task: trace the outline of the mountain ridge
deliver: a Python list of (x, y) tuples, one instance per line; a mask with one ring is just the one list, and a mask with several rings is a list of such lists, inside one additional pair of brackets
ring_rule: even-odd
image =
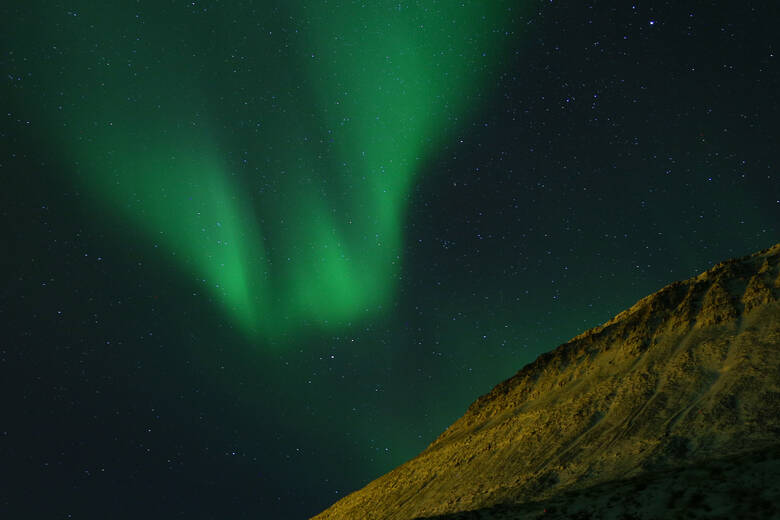
[(617, 480), (631, 478), (653, 471), (675, 468), (691, 460), (706, 460), (772, 445), (780, 438), (780, 303), (780, 243), (751, 255), (722, 262), (693, 278), (672, 283), (639, 301), (603, 324), (582, 333), (530, 363), (472, 403), (460, 417), (416, 457), (334, 504), (313, 519), (412, 519), (535, 501)]

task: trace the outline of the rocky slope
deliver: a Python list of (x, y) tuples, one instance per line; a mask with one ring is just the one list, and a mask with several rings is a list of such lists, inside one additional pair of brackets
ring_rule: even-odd
[[(318, 520), (333, 519), (496, 518), (575, 517), (561, 510), (607, 519), (595, 498), (624, 491), (638, 501), (631, 518), (664, 518), (663, 514), (641, 506), (642, 497), (656, 506), (670, 500), (699, 468), (722, 467), (718, 475), (739, 487), (745, 472), (773, 483), (763, 502), (779, 497), (777, 456), (755, 461), (756, 455), (778, 453), (780, 431), (780, 248), (779, 244), (747, 257), (723, 262), (693, 279), (672, 284), (641, 300), (603, 325), (583, 333), (534, 361), (470, 405), (468, 411), (417, 457), (348, 496), (314, 518)], [(702, 473), (699, 485), (710, 490), (718, 488), (715, 480), (708, 486)], [(633, 487), (637, 481), (645, 483), (640, 493)], [(668, 490), (669, 497), (659, 498), (662, 489)], [(591, 497), (588, 507), (581, 504), (585, 497)]]
[(705, 460), (671, 469), (645, 472), (636, 477), (602, 483), (588, 488), (565, 492), (543, 501), (526, 502), (522, 504), (505, 504), (482, 509), (442, 515), (418, 520), (557, 520), (567, 519), (584, 520), (621, 520), (718, 519), (763, 520), (780, 518), (780, 481), (780, 446), (775, 446), (732, 456)]

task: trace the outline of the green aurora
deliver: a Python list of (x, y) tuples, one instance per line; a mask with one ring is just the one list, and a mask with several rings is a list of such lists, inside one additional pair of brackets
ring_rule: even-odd
[[(110, 7), (77, 1), (66, 14), (37, 5), (37, 32), (30, 54), (49, 56), (46, 62), (29, 64), (28, 80), (58, 85), (56, 99), (23, 99), (45, 126), (97, 209), (138, 227), (217, 301), (245, 333), (284, 341), (306, 326), (333, 327), (379, 311), (393, 294), (402, 259), (402, 228), (409, 191), (420, 168), (437, 153), (437, 145), (480, 103), (479, 92), (502, 50), (502, 20), (508, 7), (502, 2), (385, 2), (361, 3), (299, 2), (292, 6), (264, 4), (262, 8), (174, 2), (149, 14), (133, 1)], [(190, 16), (190, 23), (169, 27), (168, 18)], [(256, 31), (235, 30), (256, 19)], [(112, 40), (111, 49), (100, 44)]]

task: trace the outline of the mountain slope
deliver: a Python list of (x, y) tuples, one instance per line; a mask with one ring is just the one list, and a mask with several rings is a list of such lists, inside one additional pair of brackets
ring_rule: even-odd
[(586, 488), (562, 493), (543, 501), (526, 502), (522, 504), (507, 504), (476, 510), (423, 518), (418, 520), (560, 520), (565, 519), (588, 520), (665, 520), (673, 518), (691, 520), (704, 518), (717, 519), (763, 520), (780, 518), (780, 444), (771, 447), (732, 456), (705, 460), (671, 469), (647, 472), (635, 477), (607, 482)]
[(333, 505), (314, 519), (409, 519), (500, 507), (508, 508), (561, 496), (608, 482), (639, 478), (775, 446), (780, 439), (780, 243), (754, 255), (724, 262), (688, 281), (676, 282), (647, 297), (603, 325), (590, 330), (543, 355), (473, 403), (465, 414), (418, 456)]

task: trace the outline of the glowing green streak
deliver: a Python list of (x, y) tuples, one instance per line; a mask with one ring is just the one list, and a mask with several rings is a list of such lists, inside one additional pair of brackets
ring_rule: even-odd
[(181, 145), (173, 147), (169, 141), (166, 148), (150, 145), (144, 146), (144, 152), (134, 157), (126, 150), (122, 150), (124, 139), (114, 141), (105, 135), (101, 144), (114, 152), (100, 161), (91, 156), (86, 170), (90, 186), (102, 199), (101, 205), (109, 204), (125, 218), (130, 219), (147, 232), (154, 242), (164, 245), (173, 259), (198, 276), (198, 281), (208, 289), (247, 331), (259, 331), (265, 313), (255, 295), (264, 292), (264, 279), (252, 266), (262, 266), (264, 255), (260, 233), (255, 224), (255, 217), (230, 181), (224, 167), (208, 148)]
[[(37, 48), (60, 50), (29, 66), (53, 88), (32, 101), (64, 155), (78, 166), (78, 178), (93, 195), (96, 205), (136, 224), (217, 300), (246, 334), (293, 339), (306, 323), (332, 328), (380, 310), (393, 293), (400, 266), (404, 211), (414, 176), (469, 108), (499, 47), (505, 13), (500, 2), (346, 2), (341, 6), (319, 1), (296, 3), (287, 16), (240, 7), (211, 9), (208, 16), (186, 4), (158, 5), (153, 12), (138, 12), (137, 6), (107, 7), (84, 1), (71, 9), (80, 16), (70, 18), (40, 2), (40, 16), (29, 18), (45, 28), (29, 55), (43, 56)], [(261, 32), (257, 26), (267, 18), (296, 21), (296, 28), (271, 25)], [(11, 39), (30, 28), (7, 27)], [(279, 40), (269, 39), (274, 31), (289, 35)], [(280, 58), (280, 47), (293, 49)]]
[[(500, 3), (469, 2), (443, 7), (434, 2), (373, 2), (335, 6), (322, 2), (307, 2), (299, 11), (315, 21), (306, 35), (307, 48), (315, 51), (303, 58), (308, 61), (322, 127), (333, 144), (333, 158), (328, 173), (339, 179), (347, 200), (342, 206), (349, 216), (334, 220), (324, 207), (314, 212), (310, 230), (296, 230), (322, 246), (321, 256), (311, 255), (293, 279), (298, 301), (322, 320), (346, 319), (365, 308), (381, 304), (393, 289), (393, 279), (399, 269), (404, 207), (416, 171), (462, 115), (499, 45), (497, 34), (503, 34)], [(316, 274), (313, 278), (302, 271), (312, 268)]]

